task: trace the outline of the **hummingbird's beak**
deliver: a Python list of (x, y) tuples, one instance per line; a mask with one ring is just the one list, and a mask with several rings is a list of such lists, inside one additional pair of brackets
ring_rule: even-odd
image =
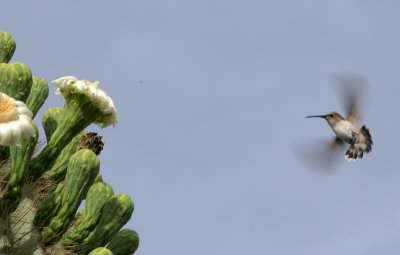
[(319, 117), (317, 118), (322, 118), (326, 119), (326, 115), (313, 115), (311, 116), (306, 116), (306, 118), (314, 118)]

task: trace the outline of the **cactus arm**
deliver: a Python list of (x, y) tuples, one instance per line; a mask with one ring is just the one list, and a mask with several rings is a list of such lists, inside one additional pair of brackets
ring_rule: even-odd
[(26, 139), (24, 139), (21, 146), (14, 145), (10, 147), (11, 161), (11, 177), (8, 181), (8, 185), (7, 190), (5, 197), (8, 203), (10, 203), (13, 201), (17, 201), (21, 193), (22, 188), (24, 183), (24, 179), (26, 175), (30, 161), (32, 155), (37, 143), (38, 139), (38, 129), (34, 123), (34, 127), (36, 131), (36, 136)]
[(30, 93), (27, 99), (26, 104), (33, 114), (32, 118), (35, 117), (40, 108), (44, 103), (48, 96), (49, 92), (49, 88), (47, 82), (43, 78), (37, 77), (33, 77), (33, 81)]
[(42, 228), (47, 225), (57, 212), (60, 205), (62, 194), (64, 187), (64, 183), (59, 183), (57, 187), (45, 201), (38, 210), (36, 214), (34, 219), (34, 223), (38, 228)]
[(111, 238), (115, 235), (130, 218), (132, 214), (134, 209), (134, 205), (131, 199), (128, 195), (124, 194), (118, 194), (112, 196), (106, 203), (103, 208), (99, 222), (89, 235), (88, 237), (84, 239), (81, 245), (75, 250), (85, 254), (93, 249), (97, 247), (103, 246), (109, 242)]
[(36, 250), (40, 247), (40, 243), (38, 241), (39, 234), (37, 230), (33, 224), (33, 219), (35, 215), (34, 204), (32, 200), (24, 196), (23, 196), (16, 210), (10, 214), (10, 226), (11, 226), (13, 254), (18, 255), (30, 254)]
[(44, 243), (47, 243), (61, 238), (60, 234), (64, 232), (73, 219), (78, 208), (84, 196), (92, 184), (99, 171), (99, 161), (95, 154), (90, 150), (86, 149), (82, 149), (73, 155), (67, 169), (67, 174), (61, 196), (59, 209), (55, 215), (51, 220), (48, 226), (44, 228), (41, 234), (41, 238)]
[(114, 255), (113, 252), (112, 252), (106, 248), (102, 247), (98, 247), (100, 248), (97, 248), (90, 252), (89, 255)]
[(82, 213), (79, 221), (74, 228), (66, 232), (61, 241), (66, 244), (79, 243), (88, 236), (91, 230), (95, 227), (98, 222), (101, 215), (100, 213), (108, 199), (113, 195), (113, 191), (110, 185), (100, 182), (92, 185), (87, 194), (85, 204), (84, 213)]
[(54, 107), (53, 108), (49, 108), (44, 114), (42, 118), (42, 125), (44, 129), (47, 140), (47, 142), (49, 141), (51, 137), (58, 125), (58, 122), (63, 110), (62, 108)]
[[(59, 119), (58, 124), (47, 145), (37, 157), (33, 159), (30, 169), (34, 176), (40, 176), (44, 172), (45, 172), (58, 156), (64, 147), (77, 135), (93, 122), (95, 116), (99, 115), (100, 110), (92, 106), (90, 102), (86, 103), (76, 102), (76, 100), (71, 100), (71, 102), (65, 105), (62, 114)], [(92, 119), (87, 116), (94, 116)]]
[(8, 63), (12, 57), (16, 49), (16, 44), (12, 36), (8, 33), (4, 31), (0, 31), (0, 63)]
[(33, 80), (32, 75), (30, 68), (26, 65), (20, 62), (17, 62), (9, 64), (4, 63), (0, 63), (0, 92), (4, 93), (13, 98), (21, 101), (25, 102), (30, 92)]
[(96, 177), (94, 181), (94, 183), (103, 182), (103, 178), (101, 174), (99, 173)]
[(60, 181), (64, 179), (67, 169), (68, 164), (71, 156), (77, 151), (77, 146), (80, 138), (84, 133), (84, 131), (83, 131), (72, 139), (68, 145), (64, 148), (52, 166), (51, 169), (43, 173), (42, 177), (49, 180), (56, 180)]
[(128, 229), (123, 229), (114, 236), (107, 246), (108, 249), (112, 251), (114, 255), (130, 255), (134, 254), (137, 249), (139, 245), (139, 235), (134, 230)]

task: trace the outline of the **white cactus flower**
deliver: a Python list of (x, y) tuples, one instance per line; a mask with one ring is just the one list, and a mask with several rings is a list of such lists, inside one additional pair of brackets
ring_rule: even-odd
[(0, 93), (0, 145), (7, 146), (16, 145), (20, 145), (22, 140), (26, 138), (35, 136), (35, 129), (33, 125), (32, 117), (32, 113), (25, 104), (21, 101), (16, 100), (3, 93)]
[(102, 114), (96, 118), (94, 123), (97, 124), (103, 128), (117, 123), (117, 112), (112, 100), (103, 90), (99, 89), (99, 81), (92, 82), (85, 80), (79, 80), (75, 77), (71, 76), (66, 76), (53, 81), (57, 88), (56, 94), (63, 96), (67, 100), (77, 94), (85, 95), (94, 106), (99, 109)]

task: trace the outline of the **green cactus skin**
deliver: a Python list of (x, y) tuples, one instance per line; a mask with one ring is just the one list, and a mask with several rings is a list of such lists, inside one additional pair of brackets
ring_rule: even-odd
[(91, 150), (85, 149), (81, 149), (72, 156), (68, 166), (67, 173), (61, 197), (59, 201), (60, 205), (55, 208), (58, 208), (57, 212), (50, 222), (48, 226), (43, 229), (41, 233), (41, 240), (45, 243), (52, 241), (56, 241), (61, 238), (60, 234), (62, 234), (67, 228), (73, 219), (78, 208), (84, 196), (92, 184), (99, 171), (100, 164), (96, 155)]
[(33, 114), (33, 118), (34, 118), (41, 107), (44, 103), (48, 96), (49, 92), (49, 87), (47, 83), (47, 81), (42, 78), (38, 77), (33, 77), (33, 81), (30, 93), (26, 101), (26, 104)]
[(58, 107), (51, 107), (53, 108), (49, 108), (44, 114), (42, 118), (42, 125), (44, 129), (47, 141), (48, 142), (56, 129), (57, 128), (59, 119), (63, 111), (63, 109)]
[(23, 255), (30, 254), (36, 250), (40, 247), (40, 243), (38, 241), (39, 234), (37, 230), (33, 224), (33, 219), (35, 215), (34, 204), (32, 200), (26, 197), (22, 197), (17, 209), (10, 215), (11, 236), (11, 240), (12, 254), (19, 255)]
[(4, 197), (8, 204), (17, 201), (21, 194), (21, 191), (24, 184), (24, 179), (29, 166), (30, 160), (36, 146), (39, 137), (38, 130), (34, 123), (34, 127), (36, 131), (36, 136), (28, 139), (23, 139), (21, 146), (16, 145), (10, 146), (11, 164), (11, 176), (8, 182), (7, 191)]
[(77, 247), (75, 251), (85, 254), (97, 247), (101, 247), (108, 243), (113, 236), (127, 223), (130, 218), (132, 214), (134, 209), (134, 205), (131, 199), (128, 195), (124, 194), (118, 194), (112, 196), (106, 203), (103, 208), (99, 222), (89, 235), (88, 237), (84, 239), (80, 246)]
[(94, 181), (94, 183), (103, 182), (103, 178), (101, 174), (99, 173), (96, 177)]
[(4, 31), (0, 31), (0, 63), (8, 63), (12, 57), (16, 49), (16, 44), (12, 36), (8, 33)]
[(112, 251), (114, 255), (130, 255), (134, 254), (137, 249), (139, 245), (139, 237), (138, 233), (133, 230), (129, 229), (123, 229), (114, 236), (107, 246), (108, 249)]
[(62, 194), (64, 187), (64, 183), (61, 182), (51, 194), (50, 196), (45, 202), (38, 210), (34, 219), (34, 224), (40, 228), (44, 228), (43, 227), (48, 225), (50, 220), (51, 220), (58, 211), (61, 203)]
[(64, 147), (77, 135), (92, 123), (94, 122), (97, 116), (101, 115), (101, 111), (90, 103), (84, 95), (79, 95), (65, 104), (64, 109), (60, 117), (57, 128), (51, 136), (47, 145), (37, 157), (33, 159), (29, 170), (36, 176), (40, 176), (43, 172), (47, 171), (50, 166), (58, 156)]
[(89, 255), (114, 255), (113, 252), (112, 252), (106, 248), (102, 247), (98, 247), (100, 248), (97, 248), (90, 252)]
[(61, 153), (57, 158), (50, 170), (47, 171), (43, 173), (42, 177), (49, 180), (56, 180), (60, 181), (64, 179), (67, 169), (68, 164), (71, 156), (77, 151), (77, 146), (81, 136), (86, 132), (83, 131), (72, 139), (68, 145), (63, 149)]
[(19, 62), (8, 64), (4, 63), (0, 63), (0, 92), (4, 93), (12, 97), (17, 100), (25, 102), (30, 92), (33, 81), (32, 74), (30, 68), (26, 65)]
[(87, 194), (85, 204), (85, 208), (80, 213), (79, 221), (77, 223), (74, 227), (65, 233), (61, 241), (65, 244), (79, 243), (89, 235), (98, 222), (100, 218), (100, 214), (105, 204), (113, 195), (113, 191), (111, 186), (105, 183), (100, 182), (92, 185)]

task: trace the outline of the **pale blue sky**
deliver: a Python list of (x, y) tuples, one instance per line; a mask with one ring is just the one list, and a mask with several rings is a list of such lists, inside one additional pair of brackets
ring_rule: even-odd
[[(394, 255), (400, 250), (400, 187), (398, 114), (400, 89), (400, 34), (400, 3), (395, 1), (357, 0), (320, 1), (195, 0), (149, 1), (38, 1), (3, 1), (1, 5), (0, 29), (10, 32), (17, 40), (17, 50), (13, 61), (22, 61), (30, 66), (34, 74), (49, 81), (65, 75), (73, 75), (82, 79), (99, 80), (103, 89), (113, 98), (118, 110), (120, 122), (115, 128), (100, 129), (94, 126), (89, 130), (97, 130), (103, 135), (106, 145), (101, 155), (101, 170), (106, 182), (111, 183), (116, 193), (129, 193), (134, 200), (136, 209), (128, 226), (140, 232), (141, 243), (137, 254), (192, 255), (248, 254), (317, 255)], [(332, 88), (332, 73), (350, 71), (360, 73), (368, 79), (370, 86), (370, 101), (364, 117), (375, 143), (371, 154), (357, 163), (347, 164), (341, 156), (342, 166), (332, 175), (317, 174), (300, 164), (292, 149), (295, 144), (313, 144), (316, 138), (333, 136), (327, 124), (322, 121), (304, 119), (307, 114), (322, 114), (333, 110), (343, 111)], [(45, 107), (62, 106), (62, 101), (54, 94), (55, 88), (51, 84), (51, 95)]]

